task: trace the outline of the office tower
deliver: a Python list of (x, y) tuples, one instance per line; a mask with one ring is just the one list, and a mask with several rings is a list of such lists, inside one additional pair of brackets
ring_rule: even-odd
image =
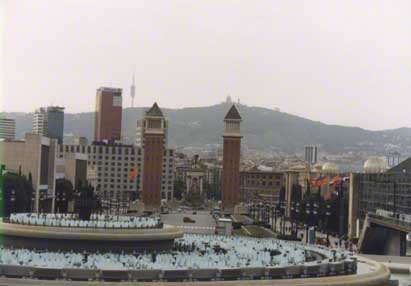
[(163, 169), (163, 157), (165, 150), (165, 129), (167, 124), (162, 112), (156, 102), (145, 114), (144, 121), (143, 147), (144, 151), (143, 160), (143, 180), (142, 197), (146, 210), (152, 211), (158, 209), (161, 205), (161, 188)]
[(122, 89), (116, 88), (100, 87), (102, 88), (97, 89), (96, 98), (95, 123), (95, 135), (94, 139), (96, 142), (107, 141), (111, 142), (121, 140), (122, 107)]
[(62, 144), (63, 140), (64, 126), (64, 107), (54, 106), (51, 106), (47, 107), (47, 135), (45, 136), (52, 138), (57, 139), (58, 143)]
[(224, 213), (234, 213), (234, 207), (240, 202), (240, 163), (241, 141), (242, 136), (240, 130), (241, 117), (236, 108), (233, 104), (224, 119), (225, 127), (223, 137), (223, 159), (222, 182), (222, 206)]
[(0, 117), (0, 139), (7, 139), (11, 140), (15, 139), (15, 119), (3, 118)]
[(44, 136), (47, 136), (47, 113), (46, 108), (42, 107), (37, 109), (36, 109), (33, 116), (33, 130), (32, 128), (33, 133)]
[(33, 116), (33, 133), (37, 134), (51, 138), (57, 139), (57, 140), (60, 145), (63, 141), (64, 125), (64, 107), (54, 106), (47, 107), (42, 107), (36, 110)]
[(304, 147), (304, 157), (306, 162), (310, 164), (315, 164), (317, 163), (317, 159), (318, 153), (317, 146), (313, 145), (308, 145)]

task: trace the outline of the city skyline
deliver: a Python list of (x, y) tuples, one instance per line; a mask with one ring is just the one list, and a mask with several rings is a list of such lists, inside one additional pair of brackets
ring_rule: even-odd
[(288, 1), (252, 3), (221, 2), (217, 11), (212, 3), (193, 3), (180, 1), (160, 5), (142, 1), (137, 2), (125, 1), (115, 5), (111, 1), (87, 2), (80, 1), (62, 2), (4, 1), (0, 3), (3, 14), (2, 75), (0, 110), (31, 112), (39, 105), (57, 104), (66, 107), (67, 113), (92, 111), (95, 91), (98, 86), (112, 86), (124, 89), (124, 107), (131, 106), (130, 87), (133, 73), (135, 73), (135, 107), (148, 106), (155, 100), (164, 108), (180, 108), (194, 106), (205, 106), (220, 102), (228, 95), (251, 106), (263, 106), (327, 123), (377, 130), (410, 126), (405, 105), (410, 90), (411, 82), (406, 75), (410, 69), (411, 26), (410, 5), (407, 1), (397, 1), (395, 6), (389, 1), (340, 2), (316, 1), (293, 3)]

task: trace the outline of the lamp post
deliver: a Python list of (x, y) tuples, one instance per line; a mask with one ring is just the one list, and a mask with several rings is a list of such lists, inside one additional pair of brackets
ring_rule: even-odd
[(43, 213), (44, 209), (43, 202), (44, 204), (44, 193), (42, 192), (40, 192), (40, 213)]
[(329, 247), (329, 219), (331, 215), (331, 207), (329, 203), (327, 203), (326, 206), (326, 213), (325, 211), (326, 219), (326, 239), (327, 247)]
[(285, 202), (283, 201), (281, 201), (280, 204), (281, 220), (280, 231), (284, 236), (285, 230), (284, 232), (285, 226)]
[(300, 202), (297, 202), (296, 205), (296, 217), (295, 230), (297, 236), (298, 234), (298, 226), (300, 219)]
[(16, 199), (15, 195), (15, 191), (13, 188), (11, 191), (10, 203), (11, 201), (11, 213), (15, 212), (15, 203)]
[(291, 206), (290, 211), (291, 209), (290, 215), (291, 229), (291, 233), (292, 235), (294, 231), (294, 227), (295, 213), (296, 205), (295, 201), (293, 201), (291, 202)]
[(306, 218), (305, 224), (306, 230), (306, 243), (308, 243), (308, 232), (310, 221), (311, 209), (311, 205), (308, 201), (305, 206)]

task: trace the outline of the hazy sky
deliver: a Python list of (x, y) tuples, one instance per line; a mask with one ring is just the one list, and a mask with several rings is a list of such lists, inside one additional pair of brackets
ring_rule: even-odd
[(411, 125), (410, 107), (411, 95), (411, 1), (344, 0), (304, 1), (277, 0), (261, 1), (220, 0), (164, 1), (125, 1), (83, 0), (61, 1), (57, 0), (41, 1), (0, 0), (0, 28), (2, 33), (0, 49), (1, 80), (0, 109), (8, 111), (32, 111), (40, 105), (56, 104), (65, 106), (68, 113), (94, 110), (96, 88), (100, 86), (123, 87), (123, 106), (130, 106), (129, 89), (133, 70), (136, 76), (136, 106), (148, 106), (155, 100), (163, 107), (182, 107), (208, 105), (223, 101), (228, 94), (246, 104), (280, 109), (287, 112), (327, 123), (358, 126), (373, 129), (393, 128)]

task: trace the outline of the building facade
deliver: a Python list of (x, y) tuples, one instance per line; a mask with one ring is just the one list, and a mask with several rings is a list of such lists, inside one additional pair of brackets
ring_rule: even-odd
[(33, 115), (33, 121), (32, 132), (39, 135), (43, 136), (47, 136), (47, 113), (46, 108), (42, 107), (37, 109), (36, 109)]
[(47, 201), (52, 211), (54, 210), (54, 201), (56, 170), (56, 164), (57, 140), (31, 133), (26, 133), (24, 140), (12, 140), (0, 141), (0, 151), (1, 149), (0, 164), (5, 164), (7, 169), (17, 173), (21, 169), (22, 174), (29, 178), (31, 174), (34, 191), (32, 198), (34, 202), (33, 210), (35, 211), (39, 210), (40, 201)]
[[(130, 145), (114, 144), (98, 142), (91, 145), (60, 145), (58, 149), (58, 157), (63, 158), (69, 153), (78, 153), (87, 155), (87, 163), (88, 167), (87, 174), (87, 180), (92, 180), (100, 197), (104, 199), (112, 199), (120, 201), (125, 201), (134, 200), (141, 197), (143, 179), (144, 151), (141, 147)], [(174, 150), (168, 148), (164, 153), (162, 160), (162, 166), (160, 195), (161, 199), (172, 200), (174, 195)]]
[(97, 142), (108, 141), (112, 142), (121, 140), (122, 109), (122, 89), (116, 88), (100, 87), (102, 88), (97, 89), (96, 98), (95, 121), (95, 133), (94, 140)]
[(401, 214), (411, 215), (411, 173), (407, 172), (402, 172), (388, 171), (384, 173), (354, 173), (350, 174), (349, 203), (349, 213), (348, 232), (350, 237), (358, 237), (367, 213), (390, 213), (392, 217), (398, 218)]
[(255, 201), (278, 203), (279, 201), (280, 192), (281, 188), (285, 186), (284, 172), (261, 171), (254, 167), (252, 170), (240, 172), (240, 186), (241, 202), (248, 202)]
[(33, 116), (33, 133), (52, 138), (57, 139), (58, 143), (62, 144), (63, 140), (64, 128), (64, 107), (54, 106), (50, 106), (48, 107), (42, 107), (36, 110)]
[(305, 162), (309, 163), (311, 165), (315, 164), (319, 161), (317, 160), (318, 154), (318, 150), (317, 146), (312, 145), (308, 145), (304, 147), (304, 156)]
[(84, 184), (87, 183), (87, 172), (88, 170), (87, 165), (88, 157), (86, 154), (76, 153), (72, 153), (66, 152), (62, 159), (59, 155), (60, 153), (58, 150), (56, 161), (56, 179), (65, 179), (71, 182), (75, 189), (79, 188), (80, 184)]
[(63, 140), (64, 128), (64, 109), (63, 107), (55, 106), (51, 106), (47, 107), (47, 137), (53, 138), (57, 139), (58, 143), (62, 144)]
[(0, 139), (4, 139), (13, 140), (15, 139), (15, 120), (13, 119), (6, 118), (2, 117), (4, 118), (0, 118)]
[(223, 158), (222, 181), (221, 200), (222, 198), (222, 208), (225, 213), (233, 213), (235, 207), (240, 201), (240, 167), (241, 145), (241, 138), (242, 138), (240, 130), (241, 117), (234, 104), (224, 118), (225, 127), (223, 137)]

